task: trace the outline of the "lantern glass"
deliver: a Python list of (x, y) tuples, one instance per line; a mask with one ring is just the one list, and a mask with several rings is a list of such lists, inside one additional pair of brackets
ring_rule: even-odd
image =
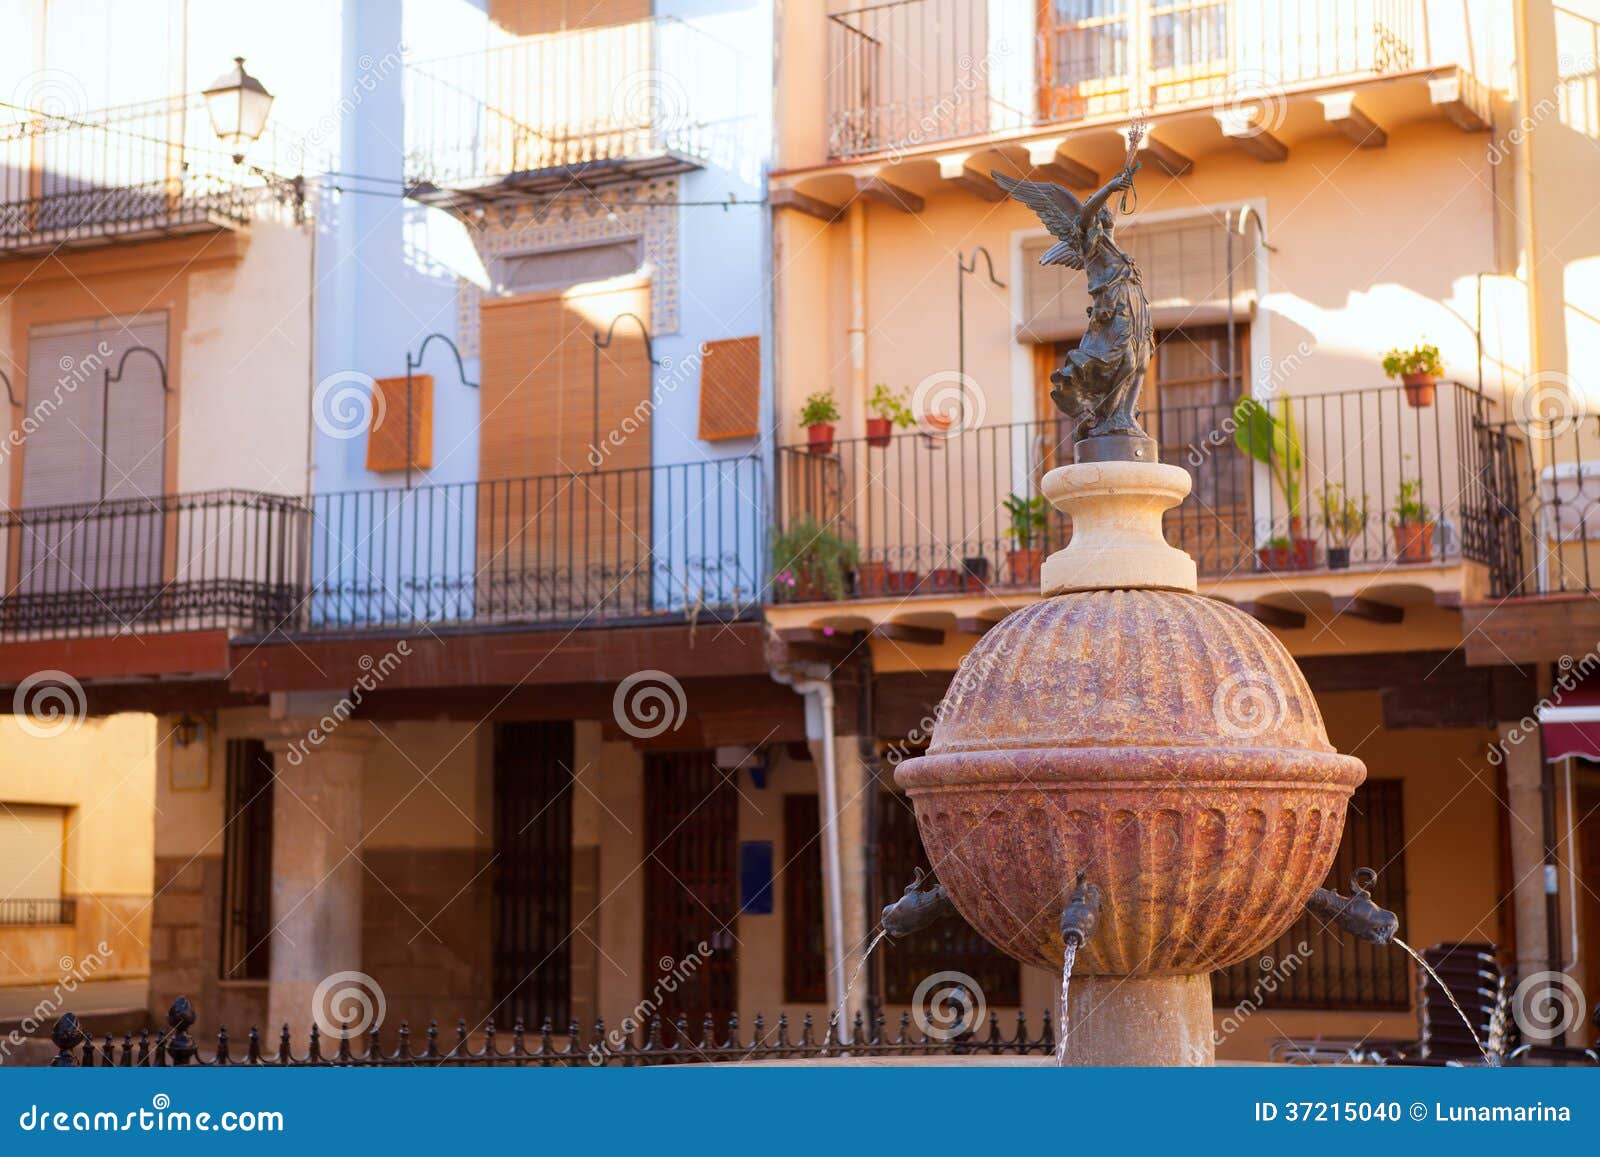
[(243, 57), (236, 57), (234, 66), (203, 92), (214, 131), (220, 140), (233, 150), (235, 162), (242, 161), (245, 149), (259, 138), (264, 129), (274, 98), (259, 81), (245, 70)]

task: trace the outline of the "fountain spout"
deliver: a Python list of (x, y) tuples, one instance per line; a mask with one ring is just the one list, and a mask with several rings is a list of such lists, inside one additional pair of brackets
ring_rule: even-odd
[(882, 912), (882, 927), (889, 936), (900, 939), (926, 928), (954, 913), (955, 909), (942, 886), (938, 885), (924, 890), (925, 875), (919, 866), (911, 883), (907, 885), (901, 898), (885, 907)]
[(1391, 943), (1398, 930), (1398, 915), (1379, 906), (1371, 898), (1370, 888), (1378, 876), (1374, 869), (1362, 867), (1356, 870), (1350, 878), (1351, 895), (1346, 897), (1333, 890), (1318, 888), (1311, 894), (1307, 910), (1361, 939), (1379, 945)]
[(1097, 926), (1101, 907), (1101, 891), (1096, 885), (1085, 883), (1085, 872), (1081, 871), (1077, 874), (1075, 890), (1069, 902), (1063, 910), (1060, 922), (1060, 930), (1063, 942), (1076, 948), (1081, 947), (1092, 937)]

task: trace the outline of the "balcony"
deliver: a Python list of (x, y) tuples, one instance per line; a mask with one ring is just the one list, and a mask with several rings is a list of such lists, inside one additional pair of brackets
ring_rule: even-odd
[[(1027, 0), (892, 0), (827, 16), (827, 132), (829, 157), (840, 159), (882, 152), (903, 153), (943, 141), (1027, 132), (1045, 126), (1185, 109), (1280, 103), (1297, 90), (1393, 75), (1428, 66), (1414, 0), (1119, 0), (1093, 5), (1049, 5)], [(1445, 82), (1433, 98), (1465, 118), (1461, 94)], [(1472, 93), (1466, 103), (1482, 105), (1482, 93)]]
[(232, 490), (0, 511), (0, 563), (4, 568), (6, 594), (0, 600), (0, 640), (13, 641), (245, 628), (281, 622), (297, 613), (304, 508), (298, 499), (278, 495)]
[(686, 172), (728, 147), (727, 125), (706, 117), (737, 115), (738, 59), (732, 48), (678, 19), (662, 17), (633, 23), (531, 36), (485, 51), (405, 64), (405, 175), (410, 197), (463, 211), (521, 197), (552, 194), (576, 186), (594, 188)]
[[(1299, 453), (1278, 442), (1269, 427), (1240, 421), (1232, 404), (1159, 406), (1142, 414), (1147, 431), (1160, 443), (1161, 459), (1189, 470), (1194, 490), (1166, 519), (1167, 539), (1196, 558), (1203, 591), (1244, 601), (1299, 586), (1347, 599), (1375, 583), (1429, 587), (1441, 601), (1459, 601), (1462, 562), (1491, 565), (1503, 551), (1503, 515), (1499, 513), (1503, 468), (1488, 401), (1467, 386), (1445, 382), (1426, 407), (1413, 407), (1401, 388), (1358, 389), (1268, 401), (1267, 411), (1281, 427), (1287, 412)], [(949, 436), (899, 435), (884, 445), (861, 439), (839, 441), (824, 455), (802, 445), (779, 450), (777, 511), (781, 529), (813, 524), (834, 530), (859, 556), (845, 582), (845, 597), (912, 614), (955, 597), (1006, 608), (1036, 598), (1041, 560), (1070, 539), (1070, 521), (1040, 498), (1039, 481), (1046, 470), (1071, 461), (1070, 437), (1063, 423), (1053, 420), (980, 428)], [(824, 585), (808, 580), (804, 561), (774, 585), (781, 603), (820, 598)], [(781, 541), (773, 566), (787, 566)], [(1285, 625), (1298, 611), (1271, 616)]]
[[(34, 256), (58, 251), (246, 228), (265, 184), (258, 169), (235, 164), (215, 138), (201, 97), (181, 97), (66, 116), (15, 114), (19, 119), (0, 123), (0, 259)], [(270, 132), (251, 149), (258, 164), (266, 164), (277, 147)]]
[(317, 495), (313, 502), (308, 547), (312, 577), (303, 625), (310, 630), (353, 630), (415, 626), (491, 626), (511, 623), (584, 625), (743, 615), (760, 607), (765, 536), (764, 466), (756, 457), (712, 462)]

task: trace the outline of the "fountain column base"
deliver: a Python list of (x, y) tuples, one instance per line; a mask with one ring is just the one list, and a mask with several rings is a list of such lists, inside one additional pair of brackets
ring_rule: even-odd
[(1067, 1034), (1065, 1064), (1076, 1067), (1113, 1067), (1146, 1066), (1189, 1067), (1213, 1065), (1215, 1059), (1211, 980), (1209, 974), (1168, 976), (1082, 976), (1071, 979), (1066, 1024)]
[(1044, 560), (1041, 577), (1044, 597), (1085, 590), (1166, 589), (1195, 592), (1197, 584), (1197, 567), (1190, 555), (1167, 544), (1163, 535), (1163, 514), (1183, 501), (1191, 489), (1191, 476), (1181, 467), (1153, 462), (1112, 461), (1066, 465), (1050, 471), (1042, 480), (1042, 491), (1052, 504), (1072, 517), (1072, 538), (1066, 547)]

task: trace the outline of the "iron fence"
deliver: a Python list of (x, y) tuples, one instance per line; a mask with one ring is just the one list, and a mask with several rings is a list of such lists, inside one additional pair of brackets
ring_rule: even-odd
[(577, 29), (521, 38), (498, 48), (405, 64), (405, 168), (408, 185), (420, 190), (454, 187), (561, 168), (640, 159), (671, 153), (701, 159), (729, 145), (726, 118), (739, 108), (740, 61), (731, 47), (693, 26), (670, 16), (605, 27)]
[(251, 147), (252, 164), (235, 163), (214, 135), (201, 95), (189, 94), (126, 106), (69, 114), (18, 112), (0, 123), (0, 257), (110, 241), (246, 226), (269, 181), (264, 174), (288, 159), (288, 151), (270, 130)]
[[(1256, 422), (1243, 420), (1234, 403), (1159, 406), (1141, 415), (1165, 462), (1185, 467), (1194, 482), (1190, 497), (1165, 517), (1168, 541), (1194, 556), (1201, 575), (1210, 578), (1334, 567), (1385, 567), (1495, 558), (1500, 530), (1500, 475), (1489, 432), (1490, 404), (1481, 394), (1459, 383), (1443, 382), (1424, 405), (1415, 405), (1402, 388), (1371, 388), (1267, 399)], [(1044, 502), (1039, 485), (1045, 471), (1072, 461), (1071, 432), (1065, 421), (1051, 419), (936, 434), (924, 432), (780, 448), (775, 505), (781, 555), (806, 544), (785, 544), (785, 530), (829, 529), (857, 551), (849, 588), (857, 598), (1037, 587), (1041, 561), (1070, 538), (1070, 519)], [(774, 588), (781, 597), (808, 597), (787, 578)], [(1294, 453), (1279, 439), (1292, 428)]]
[(226, 490), (0, 511), (0, 562), (7, 592), (0, 599), (0, 640), (122, 633), (275, 626), (296, 615), (302, 581), (301, 545), (306, 507), (298, 498), (247, 491)]
[(694, 463), (323, 494), (312, 499), (311, 578), (307, 612), (311, 628), (500, 622), (589, 622), (706, 612), (735, 616), (760, 605), (765, 533), (764, 470), (759, 458), (746, 457)]
[[(1600, 588), (1600, 416), (1565, 405), (1549, 416), (1524, 415), (1487, 425), (1482, 434), (1492, 487), (1488, 538), (1492, 545), (1491, 592), (1497, 598), (1558, 594), (1591, 594)], [(1518, 407), (1533, 409), (1531, 398), (1519, 399)]]
[(1056, 1045), (1050, 1010), (1043, 1012), (1039, 1036), (1031, 1035), (1021, 1012), (1009, 1037), (1002, 1031), (997, 1013), (991, 1012), (983, 1025), (963, 1024), (963, 1002), (953, 1002), (954, 1018), (948, 1028), (930, 1033), (913, 1030), (911, 1013), (904, 1013), (892, 1031), (881, 1014), (869, 1024), (859, 1012), (847, 1034), (839, 1034), (835, 1015), (819, 1040), (812, 1015), (802, 1017), (797, 1037), (786, 1013), (770, 1026), (758, 1012), (746, 1037), (737, 1014), (706, 1015), (696, 1031), (683, 1016), (670, 1023), (654, 1017), (647, 1024), (610, 1030), (599, 1020), (587, 1035), (575, 1020), (559, 1037), (548, 1020), (532, 1032), (518, 1021), (507, 1036), (489, 1020), (475, 1038), (464, 1020), (457, 1020), (453, 1041), (443, 1041), (436, 1021), (416, 1035), (403, 1022), (389, 1045), (378, 1026), (363, 1034), (344, 1032), (325, 1033), (314, 1023), (305, 1037), (305, 1051), (297, 1053), (287, 1024), (272, 1041), (252, 1027), (240, 1050), (225, 1028), (219, 1028), (209, 1056), (190, 1033), (197, 1017), (191, 1003), (181, 996), (169, 1010), (166, 1031), (125, 1033), (120, 1042), (107, 1034), (99, 1044), (70, 1011), (57, 1020), (50, 1037), (58, 1050), (51, 1067), (607, 1067), (636, 1067), (669, 1064), (786, 1062), (845, 1057), (1052, 1055)]
[(70, 898), (34, 899), (7, 898), (0, 900), (0, 926), (53, 925), (73, 925), (76, 921), (76, 901)]
[(1282, 101), (1285, 86), (1347, 76), (1388, 73), (1422, 64), (1412, 0), (1194, 0), (1176, 5), (1133, 0), (1091, 5), (1046, 5), (1027, 0), (890, 0), (826, 16), (828, 41), (828, 135), (830, 154), (837, 157), (886, 150), (906, 150), (937, 141), (1198, 101)]

